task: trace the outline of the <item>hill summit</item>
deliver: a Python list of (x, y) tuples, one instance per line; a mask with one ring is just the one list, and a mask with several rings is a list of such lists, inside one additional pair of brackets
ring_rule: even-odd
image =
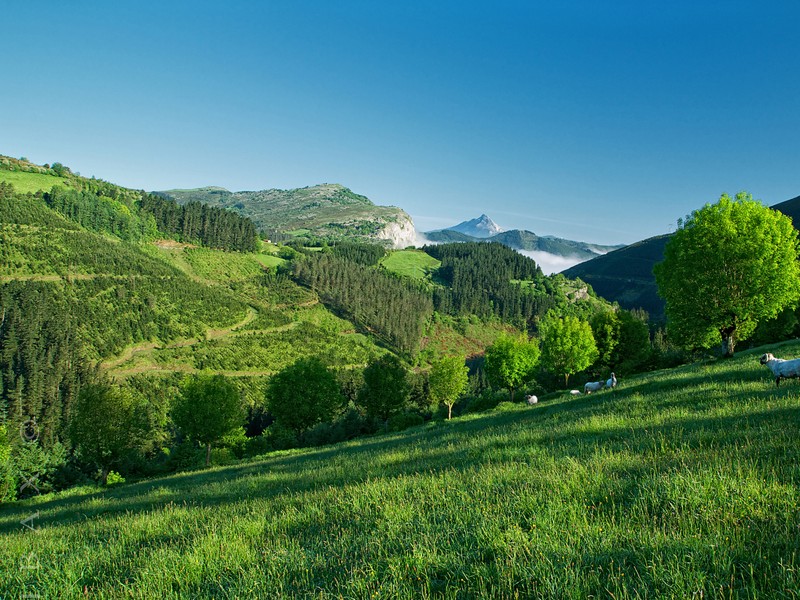
[(481, 216), (475, 219), (464, 221), (454, 226), (447, 228), (447, 230), (456, 231), (477, 238), (489, 238), (505, 230), (498, 225), (486, 214), (482, 214)]
[(348, 238), (382, 240), (393, 247), (402, 247), (415, 244), (416, 232), (410, 216), (397, 206), (377, 206), (367, 197), (356, 193), (343, 185), (326, 183), (307, 187), (287, 190), (277, 189), (232, 192), (220, 187), (168, 190), (156, 193), (182, 204), (194, 201), (229, 209), (249, 218), (261, 229), (273, 236), (277, 234), (292, 237)]

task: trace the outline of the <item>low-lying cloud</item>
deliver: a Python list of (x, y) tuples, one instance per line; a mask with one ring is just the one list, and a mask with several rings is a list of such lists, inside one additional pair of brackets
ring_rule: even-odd
[(516, 250), (523, 255), (532, 258), (541, 268), (543, 273), (547, 275), (560, 272), (587, 260), (576, 256), (561, 256), (542, 251)]

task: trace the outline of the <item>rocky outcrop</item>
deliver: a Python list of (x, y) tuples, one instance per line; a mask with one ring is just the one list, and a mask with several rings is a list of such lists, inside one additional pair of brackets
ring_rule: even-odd
[(387, 223), (376, 235), (377, 239), (390, 241), (393, 248), (404, 248), (416, 244), (416, 231), (411, 217), (406, 213), (401, 211), (397, 221)]

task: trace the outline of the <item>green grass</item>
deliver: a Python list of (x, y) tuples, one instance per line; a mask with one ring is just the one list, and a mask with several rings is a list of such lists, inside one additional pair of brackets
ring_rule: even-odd
[(271, 254), (257, 254), (255, 256), (256, 260), (264, 266), (268, 268), (273, 268), (281, 265), (285, 263), (285, 259), (279, 257)]
[(402, 250), (392, 252), (385, 257), (381, 262), (382, 266), (391, 272), (418, 280), (431, 280), (432, 273), (441, 265), (441, 262), (424, 252), (419, 250)]
[(67, 179), (41, 173), (33, 173), (18, 171), (12, 171), (0, 170), (0, 181), (12, 184), (16, 192), (25, 193), (34, 193), (40, 190), (49, 192), (54, 185), (68, 186)]
[[(621, 381), (618, 389), (576, 399), (554, 395), (532, 408), (502, 404), (495, 412), (427, 425), (398, 434), (363, 439), (332, 447), (279, 453), (251, 462), (118, 486), (108, 490), (82, 489), (25, 501), (0, 511), (0, 597), (37, 593), (43, 597), (148, 598), (533, 598), (797, 598), (800, 588), (800, 384), (792, 381), (777, 389), (753, 351), (730, 361), (705, 363)], [(786, 357), (800, 352), (796, 342), (775, 352)], [(35, 533), (19, 525), (32, 514)]]

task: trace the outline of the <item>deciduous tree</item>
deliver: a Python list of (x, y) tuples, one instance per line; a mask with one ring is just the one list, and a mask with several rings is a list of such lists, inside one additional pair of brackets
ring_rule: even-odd
[(337, 378), (319, 358), (311, 357), (300, 359), (282, 370), (270, 379), (267, 389), (268, 408), (270, 413), (280, 425), (293, 430), (299, 433), (318, 423), (330, 421), (345, 403)]
[(69, 435), (78, 455), (84, 460), (100, 467), (102, 483), (105, 484), (109, 471), (113, 468), (118, 468), (132, 454), (145, 448), (153, 429), (145, 401), (127, 388), (120, 388), (104, 382), (99, 382), (86, 385), (78, 395), (72, 410)]
[(790, 218), (753, 200), (750, 194), (742, 192), (732, 199), (724, 193), (717, 203), (707, 205), (678, 222), (678, 229), (665, 247), (664, 260), (655, 266), (654, 271), (660, 295), (665, 299), (669, 332), (686, 347), (708, 348), (721, 340), (724, 356), (733, 356), (736, 341), (746, 338), (752, 332), (759, 321), (774, 317), (785, 307), (796, 304), (800, 295), (800, 267), (798, 261), (798, 235)]
[(561, 317), (551, 312), (545, 318), (540, 325), (540, 333), (542, 340), (542, 361), (546, 368), (555, 374), (564, 375), (566, 387), (570, 375), (582, 371), (591, 365), (598, 358), (598, 352), (590, 324), (573, 316), (567, 316)]
[(392, 414), (401, 410), (408, 400), (410, 393), (410, 386), (407, 376), (407, 371), (398, 357), (392, 354), (386, 354), (371, 362), (364, 371), (364, 385), (359, 396), (359, 402), (366, 410), (369, 415), (386, 421)]
[(515, 389), (533, 377), (540, 355), (540, 350), (537, 342), (530, 340), (525, 336), (516, 337), (502, 336), (491, 346), (486, 350), (484, 366), (488, 379), (492, 384), (508, 388), (513, 402)]
[(184, 381), (181, 392), (172, 410), (172, 418), (176, 425), (191, 439), (198, 441), (206, 447), (206, 467), (210, 462), (211, 445), (243, 425), (244, 411), (238, 390), (233, 382), (223, 375), (203, 373), (192, 377)]
[(465, 364), (463, 357), (447, 357), (433, 363), (429, 378), (429, 387), (430, 395), (435, 402), (445, 404), (448, 408), (448, 419), (451, 418), (453, 405), (468, 386), (468, 368)]

